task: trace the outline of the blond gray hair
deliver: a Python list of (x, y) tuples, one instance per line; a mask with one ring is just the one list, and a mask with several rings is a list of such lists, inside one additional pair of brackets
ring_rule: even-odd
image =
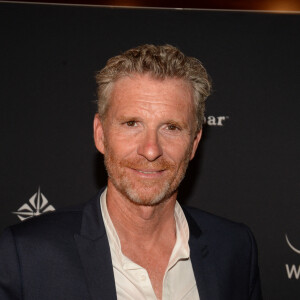
[(110, 94), (114, 82), (123, 77), (133, 74), (149, 74), (155, 78), (162, 80), (168, 78), (177, 78), (185, 80), (192, 85), (195, 108), (195, 113), (197, 130), (201, 130), (204, 119), (205, 101), (210, 94), (211, 86), (209, 77), (206, 70), (200, 61), (193, 57), (186, 56), (179, 50), (175, 46), (167, 45), (160, 46), (145, 44), (129, 50), (117, 56), (110, 58), (107, 62), (106, 66), (96, 74), (97, 92), (98, 100), (97, 98), (98, 112), (100, 117), (104, 118), (108, 108)]

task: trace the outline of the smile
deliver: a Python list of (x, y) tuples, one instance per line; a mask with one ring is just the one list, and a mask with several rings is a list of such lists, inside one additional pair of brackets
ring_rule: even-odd
[(143, 170), (135, 169), (130, 169), (133, 171), (139, 176), (146, 178), (156, 178), (161, 177), (165, 170), (161, 169), (163, 170), (151, 170), (147, 169)]
[(139, 172), (145, 174), (154, 174), (159, 172), (163, 172), (161, 171), (146, 171), (136, 170)]

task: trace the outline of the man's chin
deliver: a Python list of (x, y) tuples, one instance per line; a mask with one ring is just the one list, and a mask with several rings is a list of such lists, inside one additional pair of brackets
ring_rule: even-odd
[(125, 196), (133, 203), (137, 205), (146, 206), (156, 206), (166, 201), (170, 198), (173, 193), (170, 193), (169, 188), (167, 187), (159, 191), (154, 191), (152, 187), (152, 189), (145, 189), (142, 191), (133, 191), (129, 189), (125, 189)]

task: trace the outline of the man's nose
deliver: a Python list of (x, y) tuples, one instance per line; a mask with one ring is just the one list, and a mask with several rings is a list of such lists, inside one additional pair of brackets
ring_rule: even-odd
[(163, 153), (158, 134), (155, 130), (147, 130), (143, 135), (140, 140), (137, 151), (139, 155), (143, 156), (144, 157), (149, 161), (153, 161), (160, 157)]

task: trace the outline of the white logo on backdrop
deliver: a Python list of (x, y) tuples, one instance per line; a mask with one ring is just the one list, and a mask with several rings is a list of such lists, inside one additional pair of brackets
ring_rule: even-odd
[(299, 250), (291, 244), (288, 238), (287, 234), (285, 234), (285, 237), (288, 245), (292, 250), (298, 254), (300, 254), (300, 250)]
[(215, 116), (209, 115), (211, 116), (205, 116), (204, 119), (204, 124), (207, 124), (209, 126), (224, 126), (225, 121), (229, 119), (229, 116)]
[(28, 201), (28, 203), (23, 204), (16, 212), (12, 212), (12, 213), (17, 215), (20, 220), (23, 221), (29, 218), (40, 215), (47, 212), (53, 211), (56, 209), (51, 205), (49, 205), (49, 203), (47, 199), (40, 191), (40, 187), (39, 186), (37, 193), (34, 194)]
[[(300, 265), (298, 265), (298, 266), (294, 264), (290, 265), (289, 264), (285, 264), (287, 275), (289, 279), (294, 279), (292, 278), (299, 279), (300, 277)], [(300, 254), (300, 250), (293, 246), (289, 240), (287, 234), (285, 234), (285, 238), (288, 245), (291, 250), (298, 254)]]

